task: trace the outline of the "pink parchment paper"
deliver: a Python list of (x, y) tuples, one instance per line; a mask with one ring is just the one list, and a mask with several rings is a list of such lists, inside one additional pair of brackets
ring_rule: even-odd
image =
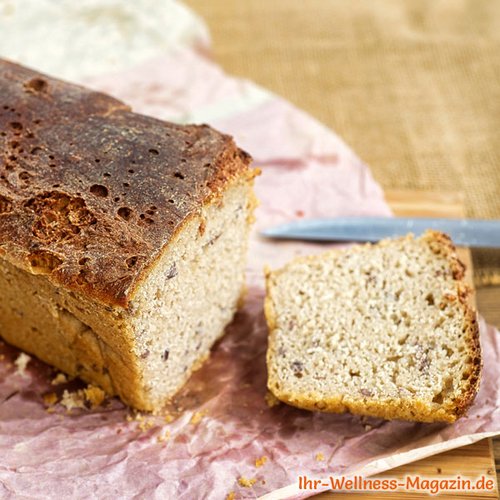
[[(276, 268), (294, 255), (325, 250), (325, 245), (298, 243), (270, 243), (258, 238), (257, 231), (266, 226), (302, 217), (329, 216), (352, 214), (390, 214), (380, 189), (367, 168), (335, 134), (284, 101), (244, 81), (229, 78), (201, 54), (182, 49), (127, 72), (98, 79), (88, 79), (88, 83), (129, 102), (137, 110), (157, 117), (182, 121), (205, 121), (235, 136), (238, 143), (249, 152), (264, 172), (255, 185), (261, 202), (250, 247), (248, 271), (249, 293), (246, 304), (215, 348), (210, 359), (174, 400), (170, 409), (176, 419), (168, 424), (162, 417), (145, 417), (142, 423), (125, 419), (130, 412), (118, 400), (111, 400), (95, 410), (75, 409), (69, 413), (59, 405), (54, 413), (47, 412), (41, 395), (55, 390), (60, 394), (66, 386), (50, 386), (54, 373), (45, 364), (32, 359), (25, 375), (16, 374), (13, 363), (20, 352), (5, 345), (0, 348), (5, 357), (0, 363), (0, 497), (5, 498), (93, 498), (224, 499), (231, 491), (239, 498), (299, 498), (309, 495), (297, 489), (297, 475), (321, 476), (336, 473), (375, 473), (500, 432), (500, 353), (498, 332), (481, 321), (484, 370), (480, 392), (468, 416), (451, 425), (393, 422), (342, 415), (312, 413), (281, 405), (271, 408), (265, 403), (266, 385), (265, 351), (267, 334), (262, 309), (262, 268), (266, 264)], [(241, 487), (237, 480), (241, 478), (256, 479), (252, 487)], [(256, 467), (255, 460), (265, 455), (269, 460), (261, 467)]]

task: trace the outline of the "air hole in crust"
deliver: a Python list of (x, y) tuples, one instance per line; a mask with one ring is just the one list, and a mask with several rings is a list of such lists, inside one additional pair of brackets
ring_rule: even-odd
[(40, 251), (32, 252), (28, 257), (29, 262), (35, 274), (49, 274), (62, 264), (63, 260), (50, 252), (41, 250)]
[(127, 267), (130, 268), (134, 267), (137, 264), (138, 258), (137, 256), (132, 256), (126, 260)]
[(140, 214), (140, 219), (144, 222), (148, 224), (153, 224), (154, 222), (154, 220), (152, 218), (148, 217), (144, 214)]
[(40, 78), (33, 78), (24, 84), (25, 89), (30, 92), (37, 93), (45, 92), (48, 88), (48, 84), (44, 79)]
[(149, 153), (153, 154), (154, 155), (158, 155), (159, 153), (159, 151), (153, 148), (151, 148), (150, 150), (149, 148)]
[(118, 210), (118, 215), (125, 220), (129, 220), (131, 216), (132, 212), (132, 211), (130, 208), (126, 207), (120, 207)]
[(96, 196), (99, 197), (107, 197), (108, 195), (108, 190), (105, 186), (97, 184), (95, 184), (90, 187), (90, 192)]
[(13, 207), (11, 200), (4, 196), (0, 195), (0, 214), (3, 214), (11, 212)]
[(11, 122), (10, 125), (13, 129), (18, 130), (22, 130), (23, 127), (21, 123), (17, 122)]
[(185, 178), (184, 176), (180, 171), (179, 173), (178, 171), (174, 173), (174, 177), (178, 178), (182, 180), (186, 179)]

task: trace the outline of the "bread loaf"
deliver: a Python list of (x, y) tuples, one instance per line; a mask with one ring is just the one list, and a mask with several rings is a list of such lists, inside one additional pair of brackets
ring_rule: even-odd
[(463, 282), (464, 269), (449, 238), (441, 233), (430, 231), (417, 239), (410, 235), (400, 239), (382, 241), (375, 245), (365, 245), (294, 260), (282, 269), (267, 273), (267, 291), (265, 310), (270, 332), (267, 357), (269, 390), (280, 400), (300, 408), (331, 412), (346, 412), (391, 419), (403, 419), (427, 422), (439, 421), (452, 422), (462, 415), (471, 404), (478, 389), (481, 361), (476, 313), (468, 303), (469, 288)]
[(255, 170), (249, 169), (250, 156), (236, 147), (232, 139), (206, 126), (181, 126), (134, 113), (124, 103), (104, 94), (66, 83), (6, 61), (0, 61), (0, 238), (0, 336), (11, 343), (67, 373), (97, 385), (138, 409), (156, 410), (179, 389), (205, 358), (233, 316), (243, 291), (247, 239), (255, 203), (252, 187)]

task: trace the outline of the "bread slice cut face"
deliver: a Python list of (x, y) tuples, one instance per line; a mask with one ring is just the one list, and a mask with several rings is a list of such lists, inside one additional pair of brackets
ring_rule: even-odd
[(336, 413), (347, 412), (390, 419), (401, 419), (426, 422), (452, 422), (464, 414), (473, 401), (478, 389), (481, 367), (481, 357), (476, 313), (469, 303), (471, 290), (464, 282), (464, 266), (457, 257), (454, 246), (445, 234), (429, 231), (419, 238), (409, 235), (399, 239), (386, 240), (374, 245), (361, 245), (342, 250), (329, 251), (321, 255), (297, 258), (278, 271), (267, 271), (265, 311), (270, 333), (267, 357), (269, 390), (281, 401), (303, 409)]

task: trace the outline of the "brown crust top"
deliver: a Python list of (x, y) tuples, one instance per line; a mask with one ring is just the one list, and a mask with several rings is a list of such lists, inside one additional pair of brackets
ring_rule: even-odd
[(252, 177), (249, 155), (237, 148), (230, 136), (224, 135), (205, 125), (181, 126), (134, 113), (123, 103), (107, 95), (45, 76), (29, 69), (0, 59), (0, 254), (14, 264), (34, 273), (45, 274), (56, 284), (79, 291), (108, 304), (126, 306), (140, 277), (186, 220), (196, 214), (205, 203), (221, 194), (229, 182), (241, 176)]

